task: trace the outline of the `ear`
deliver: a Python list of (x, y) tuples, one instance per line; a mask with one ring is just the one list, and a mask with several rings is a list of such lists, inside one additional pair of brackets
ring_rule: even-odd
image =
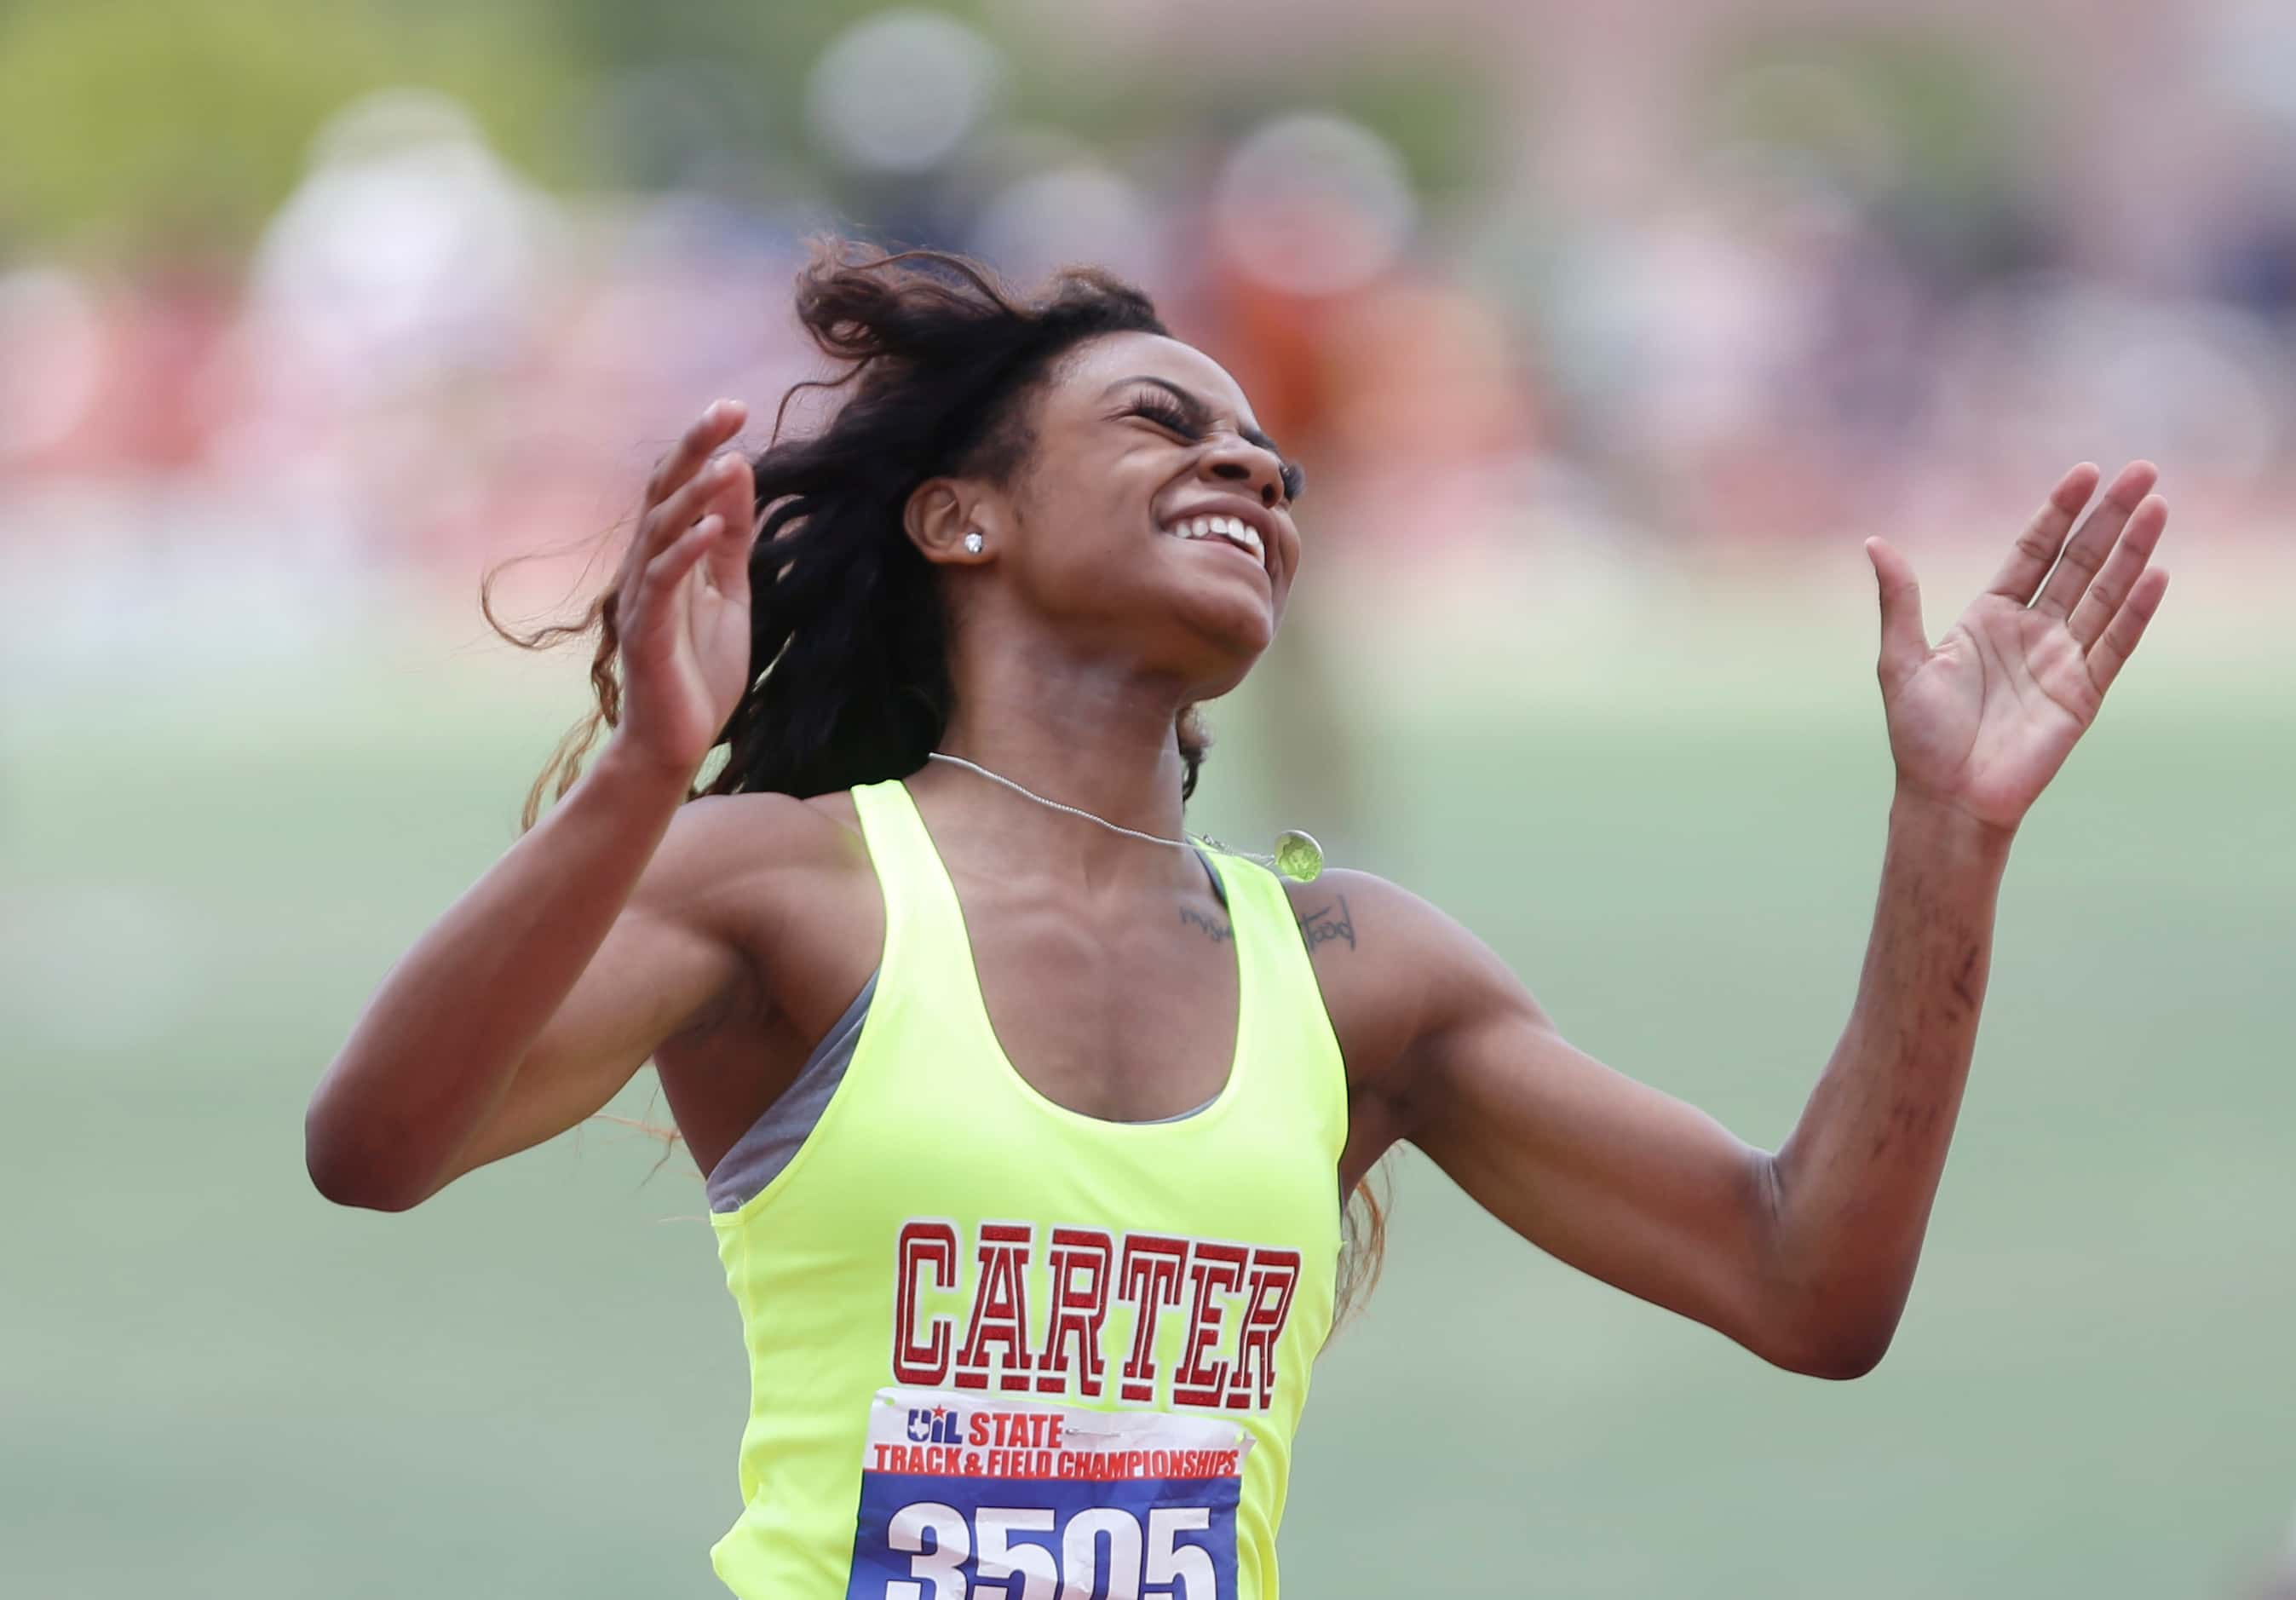
[[(904, 530), (928, 561), (937, 564), (980, 565), (994, 558), (998, 546), (999, 509), (972, 481), (946, 477), (926, 480), (913, 491), (904, 508)], [(980, 533), (982, 548), (978, 553), (965, 548), (965, 535)]]

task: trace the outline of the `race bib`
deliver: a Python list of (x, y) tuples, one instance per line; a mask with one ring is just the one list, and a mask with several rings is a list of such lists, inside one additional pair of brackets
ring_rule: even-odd
[(1047, 1406), (996, 1405), (974, 1395), (890, 1388), (879, 1391), (872, 1402), (848, 1600), (1236, 1600), (1236, 1521), (1242, 1462), (1253, 1440), (1244, 1427), (1215, 1418), (1149, 1412), (1108, 1413)]

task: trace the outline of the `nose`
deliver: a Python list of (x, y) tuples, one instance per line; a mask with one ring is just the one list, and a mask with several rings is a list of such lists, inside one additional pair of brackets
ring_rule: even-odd
[(1284, 498), (1283, 464), (1274, 453), (1230, 432), (1221, 436), (1206, 451), (1205, 470), (1211, 476), (1228, 482), (1245, 485), (1266, 506), (1274, 507)]

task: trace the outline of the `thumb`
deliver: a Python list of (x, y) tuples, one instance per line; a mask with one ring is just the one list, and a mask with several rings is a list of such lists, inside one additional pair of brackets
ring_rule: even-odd
[(1919, 586), (1908, 561), (1886, 540), (1878, 537), (1867, 539), (1865, 548), (1874, 571), (1878, 588), (1880, 612), (1879, 674), (1885, 690), (1891, 689), (1919, 667), (1930, 652), (1922, 616)]

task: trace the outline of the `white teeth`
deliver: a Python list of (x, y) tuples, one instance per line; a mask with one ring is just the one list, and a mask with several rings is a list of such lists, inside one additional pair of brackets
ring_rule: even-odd
[(1218, 514), (1201, 516), (1175, 522), (1166, 530), (1177, 537), (1192, 539), (1223, 537), (1246, 549), (1257, 558), (1264, 560), (1264, 542), (1255, 528), (1240, 518)]

